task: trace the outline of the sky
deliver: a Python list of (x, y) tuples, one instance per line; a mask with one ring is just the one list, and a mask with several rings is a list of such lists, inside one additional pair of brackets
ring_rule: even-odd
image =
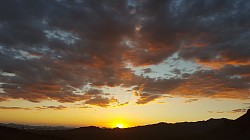
[(244, 0), (117, 0), (0, 0), (0, 122), (36, 125), (59, 125), (75, 127), (92, 125), (102, 127), (129, 127), (164, 122), (174, 123), (178, 122), (206, 120), (210, 118), (224, 118), (235, 119), (244, 113), (250, 106), (250, 1)]

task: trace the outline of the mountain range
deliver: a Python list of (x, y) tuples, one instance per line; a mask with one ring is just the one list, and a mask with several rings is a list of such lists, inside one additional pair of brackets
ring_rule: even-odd
[(190, 122), (186, 122), (171, 124), (162, 122), (162, 123), (155, 124), (143, 126), (140, 126), (122, 129), (116, 128), (112, 129), (108, 128), (101, 128), (93, 126), (88, 127), (72, 128), (67, 129), (63, 127), (57, 127), (60, 129), (42, 129), (45, 128), (51, 128), (49, 127), (37, 127), (30, 129), (33, 127), (28, 127), (20, 129), (20, 127), (16, 128), (12, 128), (8, 125), (0, 126), (0, 134), (2, 138), (9, 140), (73, 140), (81, 140), (85, 139), (90, 140), (250, 140), (250, 109), (244, 115), (234, 120), (230, 120), (225, 118), (219, 119), (210, 119), (206, 121)]

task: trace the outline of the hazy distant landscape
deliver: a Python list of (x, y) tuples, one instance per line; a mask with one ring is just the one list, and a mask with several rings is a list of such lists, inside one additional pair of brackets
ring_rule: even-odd
[(51, 128), (49, 131), (48, 128), (39, 127), (35, 128), (19, 128), (19, 129), (1, 126), (0, 127), (0, 133), (2, 138), (9, 140), (24, 140), (28, 139), (33, 140), (41, 140), (45, 139), (52, 140), (80, 140), (84, 139), (93, 140), (117, 140), (115, 139), (124, 140), (185, 140), (236, 140), (248, 140), (250, 136), (250, 109), (248, 112), (242, 116), (235, 120), (221, 119), (210, 119), (206, 121), (192, 122), (174, 123), (176, 124), (161, 123), (149, 125), (122, 129), (118, 128), (114, 128), (112, 129), (95, 127), (95, 126), (75, 128), (73, 129)]

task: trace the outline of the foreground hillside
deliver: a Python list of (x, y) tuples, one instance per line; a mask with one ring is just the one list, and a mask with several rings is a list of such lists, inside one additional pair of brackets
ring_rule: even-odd
[(37, 130), (31, 129), (23, 130), (5, 127), (0, 127), (0, 131), (1, 137), (10, 140), (22, 140), (26, 139), (33, 140), (80, 140), (84, 139), (93, 140), (117, 140), (115, 139), (124, 140), (185, 140), (235, 140), (249, 140), (250, 136), (250, 110), (248, 110), (246, 114), (235, 120), (221, 119), (212, 119), (205, 121), (194, 122), (188, 123), (188, 122), (172, 124), (165, 123), (161, 123), (124, 129), (104, 129), (96, 127), (83, 127), (74, 129), (64, 130)]

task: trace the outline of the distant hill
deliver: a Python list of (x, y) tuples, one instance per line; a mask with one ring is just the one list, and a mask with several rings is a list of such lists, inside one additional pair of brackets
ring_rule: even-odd
[(3, 126), (0, 126), (0, 135), (1, 139), (6, 140), (65, 140), (62, 138), (56, 137), (54, 136), (50, 136), (46, 134), (47, 135), (42, 134), (38, 134), (24, 130), (17, 129), (15, 128), (11, 128)]
[(71, 128), (70, 128), (62, 126), (39, 126), (29, 125), (25, 125), (10, 123), (0, 123), (0, 126), (11, 127), (9, 128), (24, 129), (28, 129), (43, 130), (60, 130), (73, 129)]
[(23, 130), (5, 127), (0, 127), (0, 133), (3, 138), (10, 140), (18, 139), (19, 140), (25, 139), (34, 140), (40, 140), (44, 139), (49, 140), (81, 140), (85, 139), (90, 140), (250, 140), (250, 110), (248, 110), (247, 113), (235, 120), (221, 119), (210, 119), (206, 121), (191, 122), (175, 123), (176, 124), (160, 123), (151, 125), (141, 126), (131, 128), (121, 129), (116, 128), (114, 129), (107, 129), (95, 127), (94, 126), (88, 127), (82, 127), (73, 129), (63, 130), (43, 130), (33, 129)]

